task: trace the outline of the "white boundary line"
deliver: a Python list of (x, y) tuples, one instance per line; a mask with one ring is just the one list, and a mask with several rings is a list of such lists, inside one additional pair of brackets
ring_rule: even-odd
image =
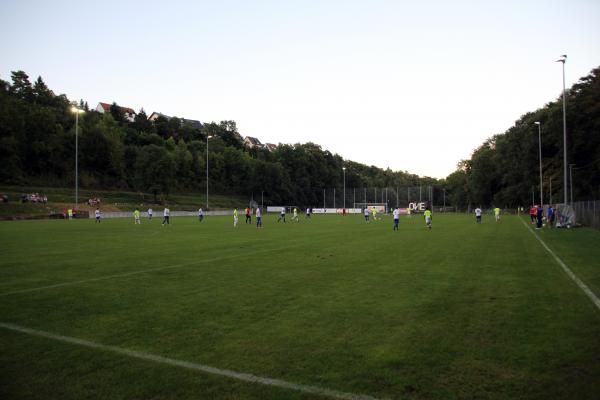
[(524, 225), (553, 257), (555, 260), (562, 268), (565, 272), (577, 285), (590, 299), (600, 311), (600, 300), (585, 283), (578, 278), (567, 265), (563, 262), (527, 224), (519, 217), (520, 220)]
[(147, 361), (193, 370), (237, 380), (286, 389), (338, 399), (347, 400), (378, 400), (370, 395), (349, 393), (315, 386), (298, 384), (278, 379), (257, 376), (252, 374), (223, 369), (201, 364), (180, 360), (170, 358), (148, 353), (126, 349), (114, 346), (106, 345), (82, 339), (59, 335), (39, 330), (32, 329), (8, 323), (4, 323), (0, 322), (0, 328), (33, 336), (94, 349), (113, 353)]
[(279, 251), (279, 250), (292, 248), (298, 246), (288, 246), (284, 247), (272, 248), (259, 250), (252, 252), (246, 252), (242, 254), (195, 261), (184, 263), (152, 268), (105, 276), (74, 281), (61, 283), (50, 285), (31, 288), (23, 289), (2, 293), (0, 293), (0, 297), (16, 294), (25, 293), (44, 290), (80, 284), (85, 283), (111, 279), (131, 276), (141, 274), (169, 269), (181, 268), (183, 267), (224, 260), (233, 259), (266, 252)]

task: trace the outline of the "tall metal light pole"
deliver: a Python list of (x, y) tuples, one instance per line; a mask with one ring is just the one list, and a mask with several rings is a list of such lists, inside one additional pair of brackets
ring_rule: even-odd
[(542, 167), (542, 163), (541, 142), (541, 122), (537, 121), (533, 123), (538, 126), (538, 136), (539, 158), (539, 165), (540, 187), (540, 204), (542, 207), (544, 203), (543, 198), (543, 182)]
[(566, 100), (565, 77), (565, 63), (568, 55), (562, 55), (560, 59), (555, 62), (562, 62), (563, 82), (563, 153), (564, 175), (564, 203), (567, 204), (568, 202), (568, 197), (567, 188), (568, 190), (567, 181), (567, 148), (566, 125)]
[(210, 138), (212, 138), (213, 137), (207, 134), (206, 143), (206, 208), (208, 211), (209, 205), (208, 201), (209, 193), (209, 151), (208, 142)]
[(72, 105), (71, 111), (76, 114), (76, 121), (75, 144), (75, 209), (78, 209), (78, 118), (79, 114), (84, 112), (84, 111)]
[(343, 207), (345, 210), (346, 206), (345, 202), (346, 198), (346, 184), (345, 177), (346, 167), (343, 167), (343, 197), (344, 195), (343, 203)]

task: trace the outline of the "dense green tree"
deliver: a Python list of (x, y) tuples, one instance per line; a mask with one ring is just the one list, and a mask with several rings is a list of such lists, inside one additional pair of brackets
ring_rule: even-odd
[(137, 189), (143, 191), (153, 193), (155, 202), (160, 194), (169, 194), (175, 182), (175, 163), (165, 148), (151, 144), (142, 147), (139, 151), (135, 164), (135, 180)]
[(110, 113), (113, 119), (118, 122), (120, 123), (124, 123), (126, 121), (125, 114), (124, 110), (115, 102), (113, 102), (110, 107)]
[[(541, 122), (543, 183), (544, 201), (562, 202), (564, 198), (563, 169), (563, 131), (562, 98), (560, 97), (542, 108), (522, 116), (503, 134), (492, 137), (476, 150), (467, 164), (467, 169), (463, 165), (446, 179), (452, 199), (457, 204), (464, 205), (473, 202), (485, 206), (498, 205), (502, 207), (517, 207), (539, 202), (539, 177), (538, 128), (534, 123)], [(584, 200), (600, 197), (600, 136), (600, 68), (595, 68), (590, 74), (582, 79), (566, 92), (567, 102), (567, 148), (568, 162), (576, 164), (573, 174), (575, 200)]]
[(24, 71), (19, 70), (19, 71), (11, 71), (12, 83), (10, 92), (19, 98), (30, 101), (33, 99), (33, 89), (28, 75)]

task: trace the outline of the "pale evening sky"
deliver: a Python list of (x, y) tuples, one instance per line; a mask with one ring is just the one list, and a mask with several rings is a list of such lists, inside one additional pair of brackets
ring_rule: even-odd
[(562, 54), (567, 54), (567, 87), (600, 63), (600, 0), (550, 1), (182, 1), (41, 1), (5, 0), (0, 3), (0, 79), (10, 80), (10, 70), (23, 69), (33, 80), (40, 74), (51, 89), (74, 100), (82, 98), (94, 108), (98, 101), (116, 102), (124, 106), (209, 122), (234, 119), (242, 136), (256, 136), (263, 142), (284, 143), (315, 142), (345, 158), (371, 165), (441, 178), (454, 171), (457, 162), (466, 157), (489, 136), (505, 131), (523, 114), (559, 97), (562, 87), (561, 64), (553, 62)]

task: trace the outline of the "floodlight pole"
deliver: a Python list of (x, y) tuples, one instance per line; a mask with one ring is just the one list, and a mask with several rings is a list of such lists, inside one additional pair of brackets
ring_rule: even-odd
[(76, 121), (75, 142), (75, 209), (78, 209), (78, 118), (79, 114), (84, 112), (83, 110), (79, 109), (75, 106), (72, 106), (71, 112), (75, 113), (76, 117)]
[(76, 118), (76, 122), (75, 143), (75, 205), (75, 209), (78, 209), (78, 122), (79, 110), (77, 110), (76, 112), (75, 110)]
[(565, 77), (565, 63), (568, 55), (562, 55), (560, 59), (556, 61), (562, 63), (563, 87), (563, 154), (564, 176), (564, 200), (565, 206), (568, 202), (568, 197), (567, 188), (568, 190), (567, 181), (567, 148), (566, 125), (566, 100)]
[(211, 136), (207, 134), (206, 143), (206, 210), (210, 209), (209, 208), (209, 204), (208, 200), (209, 196), (209, 139), (213, 136)]
[(343, 197), (344, 195), (343, 202), (343, 207), (345, 210), (346, 206), (345, 202), (346, 200), (346, 167), (343, 167)]
[(539, 159), (539, 166), (540, 188), (540, 205), (542, 206), (544, 205), (543, 196), (543, 182), (542, 163), (541, 142), (541, 122), (536, 121), (535, 123), (538, 127), (538, 137)]

